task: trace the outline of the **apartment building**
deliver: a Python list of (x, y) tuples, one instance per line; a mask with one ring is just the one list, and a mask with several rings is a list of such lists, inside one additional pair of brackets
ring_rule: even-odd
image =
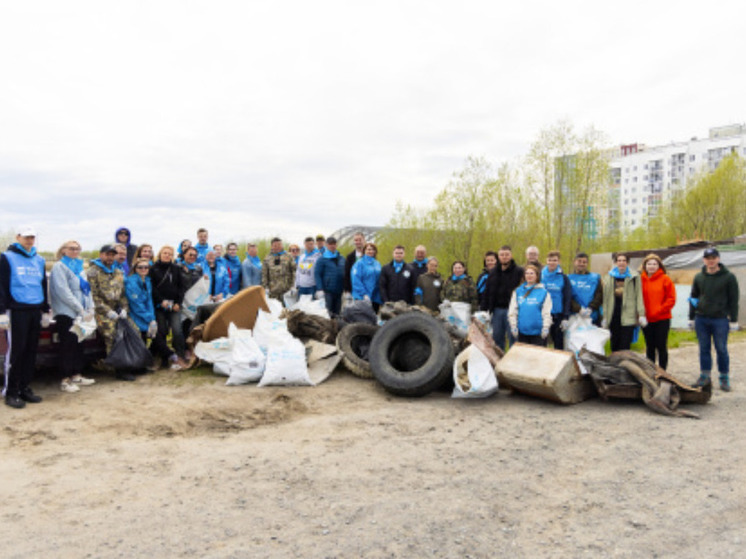
[(734, 153), (746, 158), (746, 125), (738, 124), (710, 129), (708, 137), (703, 139), (694, 138), (685, 142), (678, 142), (660, 146), (648, 147), (643, 144), (621, 145), (610, 164), (610, 185), (608, 195), (608, 230), (619, 228), (624, 231), (630, 231), (647, 223), (648, 219), (657, 215), (663, 203), (675, 203), (675, 196), (685, 189), (689, 180), (701, 169), (714, 170), (725, 156)]

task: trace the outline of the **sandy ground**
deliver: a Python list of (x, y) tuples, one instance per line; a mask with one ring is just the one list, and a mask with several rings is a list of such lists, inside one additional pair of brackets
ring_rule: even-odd
[[(596, 399), (567, 407), (503, 391), (487, 401), (453, 401), (443, 392), (419, 400), (391, 397), (374, 382), (360, 380), (339, 370), (324, 384), (311, 388), (223, 387), (224, 378), (161, 372), (125, 384), (106, 377), (77, 394), (62, 394), (50, 379), (35, 386), (46, 402), (20, 410), (2, 407), (1, 521), (5, 529), (1, 557), (204, 557), (213, 558), (296, 557), (669, 557), (746, 557), (746, 404), (746, 343), (732, 345), (733, 393), (716, 390), (710, 405), (689, 407), (703, 415), (701, 421), (655, 415), (638, 402), (605, 403)], [(696, 377), (696, 347), (674, 351), (670, 370), (688, 382)]]

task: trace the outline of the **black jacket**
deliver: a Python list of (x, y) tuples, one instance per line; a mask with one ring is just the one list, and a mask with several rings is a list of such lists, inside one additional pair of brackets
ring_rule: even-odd
[(492, 311), (496, 308), (508, 309), (513, 291), (523, 282), (524, 269), (516, 264), (513, 259), (504, 271), (500, 263), (490, 272), (486, 282), (486, 292), (483, 305), (480, 305), (481, 310)]
[(156, 308), (160, 307), (164, 300), (172, 301), (181, 306), (185, 290), (183, 284), (182, 272), (179, 266), (173, 263), (155, 262), (148, 273), (151, 279), (153, 301)]
[(344, 291), (350, 293), (352, 292), (351, 275), (351, 271), (352, 267), (357, 261), (356, 251), (354, 250), (346, 256), (344, 275)]
[(379, 280), (379, 287), (381, 299), (384, 303), (390, 301), (395, 302), (400, 300), (405, 302), (410, 305), (414, 303), (414, 290), (416, 286), (415, 274), (410, 264), (404, 263), (399, 273), (396, 273), (392, 262), (382, 267), (381, 274)]

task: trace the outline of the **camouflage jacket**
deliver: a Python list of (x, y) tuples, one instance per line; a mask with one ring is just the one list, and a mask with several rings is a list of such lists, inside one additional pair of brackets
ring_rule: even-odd
[(293, 257), (287, 253), (283, 253), (279, 255), (271, 254), (263, 259), (262, 272), (262, 285), (269, 293), (271, 297), (280, 299), (284, 293), (293, 288), (295, 283), (296, 265)]
[(477, 310), (478, 306), (477, 290), (475, 284), (469, 275), (462, 279), (455, 282), (450, 275), (443, 285), (441, 292), (441, 300), (448, 300), (451, 302), (461, 302), (470, 304), (473, 311)]
[(111, 310), (118, 311), (122, 309), (128, 310), (128, 304), (124, 287), (124, 279), (122, 270), (115, 269), (113, 273), (108, 273), (95, 264), (91, 264), (87, 271), (87, 277), (90, 285), (96, 313), (100, 315), (105, 315)]

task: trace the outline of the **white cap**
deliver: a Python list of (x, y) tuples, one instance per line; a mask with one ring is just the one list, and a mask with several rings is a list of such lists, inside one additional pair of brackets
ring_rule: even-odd
[(29, 225), (23, 225), (25, 226), (20, 226), (18, 229), (18, 235), (24, 237), (36, 237), (36, 232), (34, 227)]

